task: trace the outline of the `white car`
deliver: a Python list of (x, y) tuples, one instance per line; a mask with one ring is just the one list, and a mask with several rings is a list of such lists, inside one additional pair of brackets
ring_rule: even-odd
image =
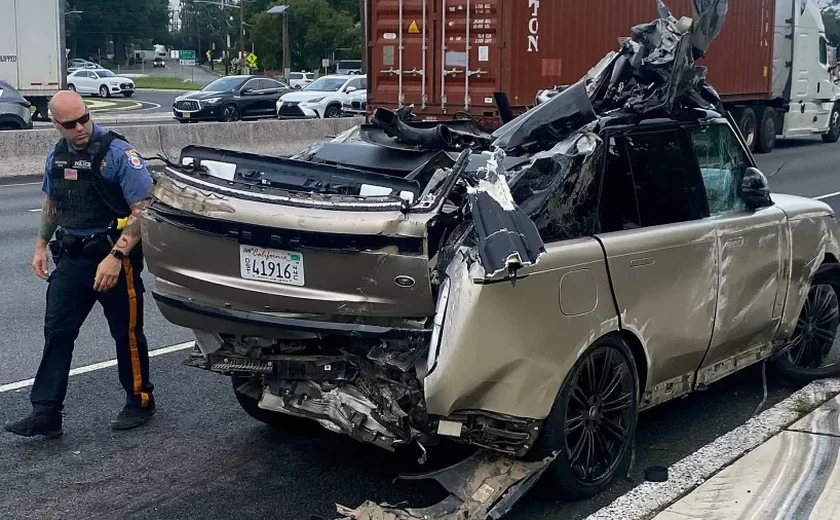
[(133, 95), (135, 91), (135, 86), (133, 81), (129, 78), (118, 76), (111, 71), (106, 69), (79, 69), (67, 75), (68, 90), (73, 90), (83, 95), (86, 94), (98, 95), (104, 97), (121, 94), (125, 97), (129, 97)]
[(354, 92), (367, 89), (367, 78), (363, 75), (330, 75), (319, 78), (299, 91), (286, 94), (280, 97), (276, 104), (278, 118), (334, 118), (341, 117), (344, 103)]
[(289, 79), (288, 83), (294, 88), (298, 90), (303, 88), (312, 83), (315, 79), (315, 74), (311, 72), (290, 72)]
[(343, 115), (347, 117), (360, 116), (364, 116), (367, 111), (367, 90), (359, 90), (347, 96), (343, 104)]

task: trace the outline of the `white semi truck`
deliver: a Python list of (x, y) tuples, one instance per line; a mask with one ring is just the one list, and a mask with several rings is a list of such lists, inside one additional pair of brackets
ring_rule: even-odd
[(45, 120), (48, 116), (48, 102), (51, 97), (66, 86), (66, 70), (65, 17), (64, 0), (2, 0), (3, 10), (0, 19), (0, 79), (7, 81), (37, 108), (36, 117)]

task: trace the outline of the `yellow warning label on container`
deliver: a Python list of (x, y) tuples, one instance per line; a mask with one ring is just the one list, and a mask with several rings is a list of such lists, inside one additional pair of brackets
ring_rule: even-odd
[(419, 34), (420, 32), (419, 27), (416, 20), (413, 20), (410, 25), (408, 31), (409, 34)]

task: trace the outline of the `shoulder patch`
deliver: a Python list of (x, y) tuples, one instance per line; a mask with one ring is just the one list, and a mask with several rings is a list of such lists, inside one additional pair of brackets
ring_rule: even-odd
[(125, 154), (129, 157), (139, 157), (139, 153), (134, 149), (133, 148), (125, 150)]
[(141, 160), (137, 155), (128, 155), (128, 162), (131, 167), (135, 169), (142, 169), (143, 165), (142, 161)]

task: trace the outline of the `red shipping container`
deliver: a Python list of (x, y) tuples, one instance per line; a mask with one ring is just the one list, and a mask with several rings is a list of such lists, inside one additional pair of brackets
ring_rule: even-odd
[[(495, 117), (494, 91), (506, 92), (515, 110), (532, 106), (538, 90), (577, 81), (608, 52), (618, 49), (618, 39), (629, 35), (632, 26), (649, 22), (657, 16), (655, 0), (371, 0), (369, 15), (368, 69), (369, 87), (368, 104), (371, 109), (413, 104), (417, 114), (448, 119), (462, 111), (477, 116)], [(731, 2), (722, 33), (712, 44), (702, 65), (709, 66), (709, 81), (726, 100), (769, 98), (771, 89), (775, 0), (739, 0)], [(675, 16), (691, 16), (691, 0), (665, 1)]]

